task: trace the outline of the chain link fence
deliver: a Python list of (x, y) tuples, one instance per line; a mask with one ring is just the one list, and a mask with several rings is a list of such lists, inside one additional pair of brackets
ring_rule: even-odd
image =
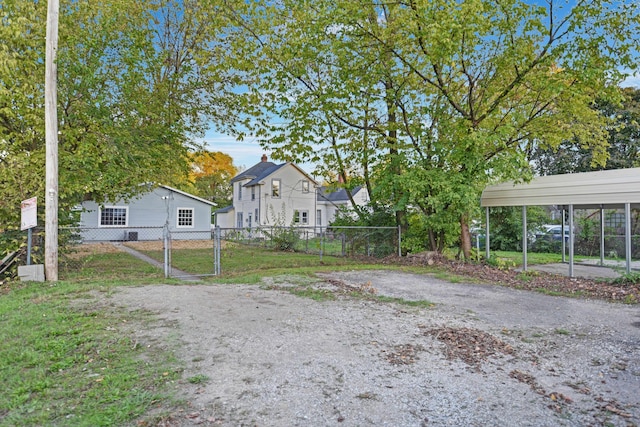
[[(125, 252), (158, 268), (166, 277), (195, 280), (201, 277), (221, 275), (221, 255), (223, 243), (227, 242), (283, 251), (292, 251), (323, 256), (356, 257), (373, 257), (380, 258), (400, 253), (401, 234), (397, 227), (265, 227), (242, 229), (217, 227), (209, 231), (170, 230), (166, 227), (111, 227), (107, 228), (69, 228), (59, 229), (64, 248), (61, 260), (72, 270), (81, 269), (81, 256)], [(128, 266), (115, 261), (112, 268), (127, 271)]]
[(381, 258), (400, 253), (401, 234), (398, 227), (266, 227), (249, 228), (220, 228), (221, 239), (241, 244), (279, 250), (301, 252), (311, 254), (348, 257), (363, 256)]

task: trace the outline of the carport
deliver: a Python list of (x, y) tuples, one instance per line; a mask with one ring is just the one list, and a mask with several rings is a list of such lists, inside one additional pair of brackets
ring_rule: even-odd
[[(627, 274), (631, 269), (631, 209), (640, 209), (640, 168), (622, 169), (538, 177), (527, 183), (519, 183), (509, 182), (488, 186), (484, 190), (481, 197), (481, 206), (486, 208), (486, 257), (490, 258), (490, 207), (521, 206), (523, 218), (522, 240), (523, 244), (523, 268), (527, 271), (527, 206), (558, 206), (563, 208), (563, 230), (561, 235), (564, 236), (565, 220), (564, 212), (568, 211), (569, 246), (569, 276), (574, 278), (574, 209), (600, 209), (600, 262), (604, 265), (604, 209), (625, 209), (625, 253)], [(565, 239), (562, 237), (562, 246), (563, 258), (565, 251)]]

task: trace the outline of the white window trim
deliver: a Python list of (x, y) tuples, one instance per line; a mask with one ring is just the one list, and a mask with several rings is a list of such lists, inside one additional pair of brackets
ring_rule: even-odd
[[(192, 207), (178, 207), (176, 210), (176, 228), (194, 228), (195, 226), (195, 209)], [(187, 211), (191, 211), (191, 225), (179, 225), (179, 219), (180, 221), (179, 212), (182, 210)]]
[[(98, 228), (115, 228), (128, 227), (129, 219), (129, 206), (118, 206), (112, 205), (107, 206), (99, 207), (98, 214)], [(125, 225), (102, 225), (102, 213), (103, 209), (125, 209)]]
[[(307, 210), (294, 210), (293, 219), (295, 224), (308, 225), (309, 223), (309, 211)], [(303, 213), (306, 213), (306, 221), (303, 221)]]
[[(282, 196), (282, 180), (278, 178), (275, 178), (271, 180), (271, 190), (270, 195), (271, 193), (271, 198), (278, 199), (280, 199)], [(274, 183), (277, 182), (278, 184), (278, 195), (276, 196), (273, 195), (273, 191)]]
[(309, 193), (309, 188), (310, 188), (308, 180), (303, 180), (302, 183), (302, 192), (305, 193)]

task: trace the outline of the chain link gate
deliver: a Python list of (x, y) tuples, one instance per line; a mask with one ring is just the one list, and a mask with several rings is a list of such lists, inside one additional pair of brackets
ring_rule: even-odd
[[(195, 231), (170, 231), (166, 226), (163, 231), (164, 263), (164, 273), (166, 278), (176, 278), (190, 280), (196, 280), (201, 277), (213, 276), (217, 276), (221, 274), (220, 256), (221, 252), (221, 238), (219, 226), (209, 232)], [(211, 264), (203, 266), (191, 266), (183, 260), (190, 258), (184, 253), (190, 250), (198, 251), (211, 249)], [(181, 251), (181, 260), (176, 261), (174, 256), (177, 251)]]

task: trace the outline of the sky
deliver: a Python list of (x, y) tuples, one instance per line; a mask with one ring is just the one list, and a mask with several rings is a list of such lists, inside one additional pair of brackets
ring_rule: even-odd
[[(218, 151), (229, 155), (233, 160), (233, 165), (240, 170), (245, 170), (260, 162), (263, 154), (267, 154), (268, 160), (278, 164), (282, 163), (281, 161), (272, 159), (270, 151), (262, 149), (259, 144), (254, 138), (248, 137), (243, 141), (238, 141), (233, 137), (216, 132), (215, 129), (210, 129), (198, 142), (203, 143), (209, 151)], [(315, 165), (311, 163), (296, 164), (313, 177)]]
[[(210, 151), (219, 151), (232, 156), (234, 166), (242, 170), (247, 169), (261, 161), (262, 154), (267, 154), (269, 160), (273, 161), (270, 156), (270, 152), (263, 150), (254, 138), (249, 137), (242, 141), (236, 141), (236, 139), (230, 136), (218, 133), (213, 128), (206, 133), (204, 138), (201, 140)], [(630, 86), (640, 88), (640, 72), (626, 79), (621, 86), (625, 87)], [(299, 166), (308, 173), (312, 174), (315, 165), (311, 163), (306, 164), (299, 164)], [(274, 163), (280, 163), (278, 160)]]

